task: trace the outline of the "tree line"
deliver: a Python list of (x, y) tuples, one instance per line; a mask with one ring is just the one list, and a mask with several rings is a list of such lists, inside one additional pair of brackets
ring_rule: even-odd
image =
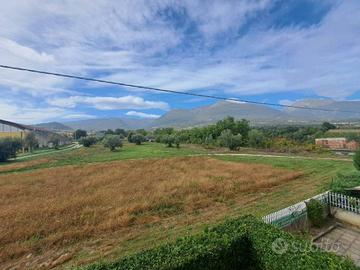
[[(225, 147), (231, 150), (236, 150), (242, 147), (260, 148), (274, 150), (282, 152), (288, 151), (292, 152), (322, 150), (314, 144), (315, 138), (323, 137), (327, 131), (336, 127), (330, 123), (325, 122), (321, 125), (315, 126), (285, 126), (281, 127), (277, 126), (262, 127), (256, 128), (251, 127), (249, 121), (244, 119), (237, 120), (229, 116), (213, 124), (201, 127), (196, 127), (185, 129), (177, 130), (173, 128), (159, 128), (149, 131), (144, 129), (132, 130), (117, 129), (113, 130), (109, 129), (102, 132), (102, 137), (96, 140), (91, 137), (84, 137), (79, 141), (85, 146), (89, 146), (99, 141), (103, 141), (105, 148), (108, 145), (114, 145), (116, 141), (121, 141), (127, 137), (128, 142), (139, 145), (146, 141), (154, 141), (165, 144), (168, 147), (180, 147), (180, 144), (195, 144), (202, 145), (208, 148), (219, 147)], [(75, 137), (81, 137), (86, 136), (86, 131), (79, 130), (75, 132)], [(116, 147), (121, 147), (118, 142)], [(114, 150), (114, 146), (109, 148)], [(109, 140), (113, 142), (109, 144)]]

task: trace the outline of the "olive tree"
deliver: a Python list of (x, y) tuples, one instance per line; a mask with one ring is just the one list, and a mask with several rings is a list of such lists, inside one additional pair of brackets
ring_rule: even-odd
[(78, 129), (74, 132), (74, 134), (73, 135), (75, 140), (78, 140), (82, 138), (82, 137), (86, 137), (87, 136), (87, 132), (86, 130)]
[(54, 134), (55, 135), (52, 135), (49, 141), (49, 143), (51, 143), (53, 148), (56, 149), (58, 149), (60, 144), (60, 139), (58, 135)]
[(121, 138), (119, 135), (106, 135), (103, 140), (103, 146), (110, 149), (110, 151), (115, 151), (117, 147), (118, 148), (123, 146)]
[(135, 143), (137, 145), (142, 145), (140, 144), (146, 141), (146, 140), (145, 136), (141, 134), (135, 134), (131, 136), (130, 142)]
[(226, 147), (230, 149), (231, 150), (235, 150), (239, 148), (242, 144), (243, 142), (241, 134), (237, 134), (237, 135), (232, 134), (231, 130), (227, 129), (227, 130), (222, 131), (218, 139), (220, 146)]
[(79, 141), (79, 143), (85, 147), (91, 147), (89, 146), (93, 145), (97, 143), (97, 138), (93, 136), (88, 136), (86, 137), (82, 137)]
[(248, 141), (250, 146), (256, 148), (260, 148), (264, 146), (265, 142), (265, 136), (263, 132), (259, 130), (255, 129), (252, 129), (249, 133), (249, 141)]
[(162, 142), (168, 146), (166, 147), (172, 147), (175, 142), (175, 136), (173, 135), (163, 135), (162, 138)]
[(38, 147), (39, 143), (37, 139), (36, 138), (35, 134), (32, 132), (28, 133), (27, 133), (24, 139), (24, 147), (28, 149), (28, 151), (32, 152), (34, 149), (34, 148)]

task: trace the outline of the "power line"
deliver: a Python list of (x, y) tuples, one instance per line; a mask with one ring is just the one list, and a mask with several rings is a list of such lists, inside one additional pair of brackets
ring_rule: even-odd
[(266, 102), (261, 102), (242, 99), (222, 97), (222, 96), (209, 95), (178, 91), (145, 86), (141, 85), (131, 84), (106, 80), (92, 78), (74, 75), (52, 72), (13, 66), (4, 65), (0, 65), (0, 68), (27, 72), (60, 77), (94, 82), (114, 85), (133, 88), (162, 92), (174, 94), (191, 96), (221, 100), (239, 102), (262, 105), (290, 108), (309, 110), (320, 111), (333, 112), (354, 113), (359, 114), (360, 112), (344, 110), (336, 110), (320, 108), (312, 107), (308, 107), (292, 105), (279, 104)]

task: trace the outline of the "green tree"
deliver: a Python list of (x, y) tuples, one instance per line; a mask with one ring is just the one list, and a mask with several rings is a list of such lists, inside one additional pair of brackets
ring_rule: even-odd
[(35, 134), (32, 132), (28, 133), (27, 133), (24, 139), (24, 147), (28, 149), (28, 151), (32, 152), (37, 146), (38, 148), (39, 143), (37, 139), (36, 138)]
[(106, 135), (104, 139), (103, 138), (103, 143), (104, 147), (109, 148), (111, 152), (112, 151), (115, 151), (117, 147), (118, 148), (123, 146), (121, 138), (119, 135)]
[(126, 137), (127, 133), (124, 129), (118, 129), (120, 128), (116, 129), (114, 133), (117, 135), (123, 135), (121, 136)]
[(355, 154), (353, 160), (355, 168), (359, 171), (360, 171), (360, 148)]
[(215, 141), (213, 137), (214, 136), (210, 134), (210, 135), (207, 136), (204, 141), (205, 146), (210, 147), (211, 147), (215, 145)]
[(174, 138), (174, 143), (176, 146), (176, 148), (180, 148), (181, 138), (179, 135), (175, 135)]
[(264, 133), (261, 131), (256, 129), (252, 129), (249, 133), (249, 137), (248, 142), (251, 147), (258, 148), (264, 147), (266, 138), (265, 137)]
[(221, 134), (218, 139), (220, 146), (226, 147), (230, 149), (231, 150), (235, 150), (239, 148), (242, 144), (243, 143), (241, 134), (237, 134), (237, 135), (232, 134), (231, 130), (228, 129), (223, 131), (222, 130)]
[(0, 141), (0, 162), (2, 162), (6, 161), (10, 158), (15, 158), (16, 156), (17, 151), (18, 151), (22, 148), (22, 144), (20, 139), (7, 137), (8, 138), (1, 138)]
[(355, 141), (360, 143), (360, 135), (355, 133), (348, 133), (346, 136), (347, 141)]
[(145, 136), (141, 134), (135, 134), (131, 136), (131, 142), (136, 144), (137, 145), (141, 145), (141, 143), (145, 142)]
[(86, 137), (82, 137), (79, 141), (79, 143), (85, 147), (89, 147), (97, 143), (97, 138), (93, 136), (88, 136)]
[(60, 139), (58, 135), (57, 134), (53, 134), (55, 135), (52, 135), (49, 141), (49, 143), (51, 143), (53, 148), (56, 149), (58, 149), (60, 144)]
[(175, 142), (175, 136), (171, 134), (172, 135), (166, 135), (162, 136), (162, 142), (168, 146), (166, 147), (172, 147)]
[(115, 133), (112, 129), (108, 129), (105, 131), (105, 135), (114, 135)]
[(331, 129), (336, 129), (336, 126), (328, 122), (323, 122), (321, 126), (322, 131), (326, 132), (327, 131)]
[(74, 133), (74, 138), (75, 140), (79, 140), (80, 138), (85, 137), (87, 136), (87, 132), (86, 131), (81, 129), (77, 129)]

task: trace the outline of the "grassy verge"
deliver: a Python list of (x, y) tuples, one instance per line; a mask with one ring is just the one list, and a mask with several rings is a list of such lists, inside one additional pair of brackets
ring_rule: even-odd
[(9, 173), (27, 171), (31, 170), (69, 165), (83, 165), (89, 163), (107, 162), (119, 160), (139, 159), (172, 157), (192, 155), (206, 153), (206, 150), (200, 147), (187, 145), (180, 148), (170, 148), (166, 147), (162, 144), (152, 143), (146, 143), (139, 146), (134, 144), (125, 143), (123, 148), (116, 151), (112, 152), (100, 145), (96, 145), (89, 148), (80, 148), (67, 151), (53, 151), (37, 156), (30, 157), (23, 160), (17, 160), (10, 162), (3, 163), (0, 170), (0, 173)]

